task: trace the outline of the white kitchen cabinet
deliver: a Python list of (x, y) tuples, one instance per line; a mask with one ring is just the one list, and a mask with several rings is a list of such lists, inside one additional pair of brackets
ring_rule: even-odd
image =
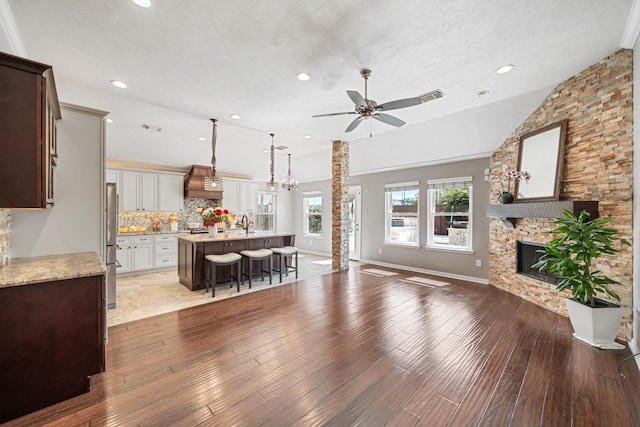
[(116, 239), (117, 248), (116, 246), (116, 256), (117, 264), (116, 271), (117, 273), (126, 272), (132, 270), (132, 248), (133, 246), (132, 237), (128, 236), (121, 236)]
[(239, 213), (250, 213), (255, 211), (257, 206), (257, 198), (259, 183), (251, 181), (242, 181), (225, 179), (222, 206), (232, 212)]
[(150, 269), (154, 267), (153, 238), (153, 236), (134, 236), (132, 261), (134, 270)]
[(177, 265), (177, 239), (175, 235), (165, 234), (160, 235), (154, 235), (155, 265), (156, 268), (167, 267), (172, 267)]
[(134, 212), (139, 211), (153, 212), (157, 211), (158, 174), (157, 173), (128, 170), (123, 170), (121, 174), (122, 189), (121, 193), (121, 207), (122, 211)]
[(176, 174), (158, 173), (158, 210), (162, 212), (182, 212), (184, 208), (184, 176), (180, 174)]

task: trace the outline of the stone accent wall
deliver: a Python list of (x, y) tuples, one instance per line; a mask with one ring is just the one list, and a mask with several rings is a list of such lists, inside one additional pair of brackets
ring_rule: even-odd
[[(601, 217), (614, 216), (612, 226), (620, 231), (621, 236), (632, 242), (632, 149), (633, 145), (632, 122), (633, 89), (632, 50), (620, 50), (557, 86), (534, 113), (507, 139), (491, 158), (491, 174), (499, 174), (503, 164), (516, 168), (520, 136), (565, 119), (569, 119), (560, 200), (595, 200), (599, 202), (599, 213)], [(555, 227), (551, 219), (518, 219), (514, 230), (505, 229), (499, 220), (493, 219), (490, 225), (490, 284), (558, 313), (566, 316), (565, 295), (558, 293), (552, 285), (516, 274), (516, 241), (521, 240), (542, 243), (548, 242), (551, 236), (545, 232)], [(614, 287), (624, 309), (624, 318), (619, 338), (629, 340), (631, 336), (632, 302), (632, 246), (623, 246), (617, 256), (604, 259), (598, 267), (623, 285)], [(499, 193), (499, 182), (491, 185), (491, 195)]]
[(332, 152), (332, 268), (335, 270), (347, 270), (349, 267), (349, 254), (348, 239), (349, 235), (348, 224), (348, 212), (349, 202), (348, 198), (349, 182), (349, 147), (347, 143), (343, 141), (333, 141)]
[(11, 257), (10, 236), (12, 215), (11, 214), (11, 210), (0, 210), (0, 261), (5, 256)]

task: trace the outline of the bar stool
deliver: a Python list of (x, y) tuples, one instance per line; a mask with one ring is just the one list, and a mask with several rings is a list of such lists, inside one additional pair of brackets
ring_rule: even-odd
[[(234, 277), (232, 269), (230, 279), (235, 279), (237, 283), (237, 291), (240, 292), (240, 287), (242, 278), (241, 271), (241, 266), (242, 256), (236, 253), (226, 253), (228, 254), (216, 255), (209, 255), (205, 256), (205, 284), (206, 288), (205, 293), (207, 292), (210, 285), (212, 289), (212, 297), (215, 297), (216, 277), (216, 267), (237, 264), (237, 271)], [(232, 281), (229, 286), (232, 287)]]
[[(287, 278), (289, 271), (295, 271), (296, 279), (298, 279), (298, 248), (291, 246), (286, 246), (279, 248), (271, 248), (273, 253), (279, 256), (279, 269), (275, 269), (275, 271), (278, 271), (280, 276), (280, 282), (282, 282), (283, 266)], [(295, 255), (295, 267), (293, 267), (293, 255)], [(290, 265), (287, 265), (287, 261), (289, 259), (291, 260)]]
[[(273, 265), (272, 260), (272, 251), (268, 249), (259, 249), (257, 250), (242, 250), (240, 253), (243, 259), (246, 259), (248, 263), (248, 274), (242, 273), (243, 275), (247, 275), (249, 280), (249, 288), (253, 287), (252, 286), (253, 266), (253, 261), (260, 261), (260, 272), (261, 280), (264, 280), (264, 274), (262, 273), (269, 272), (269, 284), (272, 285), (272, 269)], [(268, 261), (269, 265), (269, 270), (264, 270), (264, 261)]]

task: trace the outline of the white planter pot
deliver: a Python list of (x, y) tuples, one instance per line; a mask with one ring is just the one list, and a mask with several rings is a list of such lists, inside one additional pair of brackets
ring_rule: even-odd
[(624, 349), (625, 346), (614, 341), (616, 337), (622, 321), (623, 312), (621, 307), (613, 304), (606, 307), (593, 308), (575, 301), (567, 298), (566, 302), (570, 320), (574, 330), (573, 336), (593, 346), (604, 349)]

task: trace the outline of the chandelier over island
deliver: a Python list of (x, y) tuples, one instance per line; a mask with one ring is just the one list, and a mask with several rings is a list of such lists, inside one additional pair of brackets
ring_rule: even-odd
[(294, 179), (293, 178), (291, 172), (291, 154), (288, 154), (288, 173), (287, 177), (283, 180), (281, 184), (282, 188), (289, 191), (294, 190), (296, 190), (298, 186), (298, 181)]
[(211, 175), (204, 176), (204, 189), (207, 191), (223, 191), (223, 182), (222, 178), (216, 176), (216, 159), (215, 152), (217, 136), (217, 130), (216, 119), (212, 118), (213, 125), (212, 142), (211, 141), (212, 153), (211, 164), (212, 166), (211, 171)]
[(274, 138), (275, 134), (270, 133), (271, 138), (270, 157), (270, 181), (266, 183), (265, 190), (266, 192), (277, 193), (278, 191), (278, 184), (274, 178), (274, 149), (275, 151), (274, 144)]

